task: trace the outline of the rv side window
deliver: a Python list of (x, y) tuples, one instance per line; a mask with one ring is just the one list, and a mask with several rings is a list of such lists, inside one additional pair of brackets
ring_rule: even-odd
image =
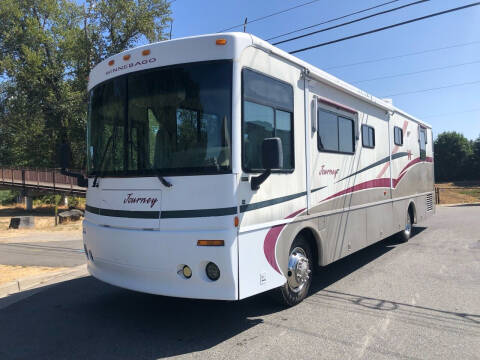
[(248, 69), (243, 69), (242, 73), (243, 89), (242, 136), (242, 164), (244, 171), (249, 172), (263, 171), (262, 158), (261, 154), (263, 139), (273, 137), (278, 137), (282, 140), (283, 160), (283, 166), (281, 171), (290, 171), (294, 169), (293, 135), (293, 89), (291, 85)]
[(375, 146), (375, 131), (373, 127), (366, 125), (362, 125), (362, 143), (363, 147), (370, 148), (374, 148)]
[(403, 131), (402, 129), (398, 127), (394, 127), (394, 141), (395, 145), (403, 146)]
[(318, 111), (318, 134), (317, 138), (318, 148), (320, 151), (331, 152), (346, 153), (351, 154), (355, 152), (354, 122), (353, 120), (336, 114), (332, 112), (320, 108)]
[(424, 160), (425, 158), (426, 160), (426, 141), (427, 143), (426, 129), (424, 128), (420, 128), (419, 138), (420, 148), (420, 159)]

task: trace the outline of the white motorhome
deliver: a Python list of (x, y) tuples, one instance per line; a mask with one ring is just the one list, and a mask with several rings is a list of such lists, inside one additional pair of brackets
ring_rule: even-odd
[(407, 241), (413, 225), (435, 212), (432, 131), (429, 125), (398, 109), (389, 102), (370, 95), (250, 34), (242, 33), (224, 33), (165, 41), (132, 49), (106, 59), (93, 69), (89, 78), (88, 153), (88, 191), (83, 233), (89, 271), (94, 277), (117, 286), (148, 293), (191, 298), (239, 300), (277, 287), (288, 306), (298, 303), (307, 295), (315, 266), (325, 265), (398, 232)]

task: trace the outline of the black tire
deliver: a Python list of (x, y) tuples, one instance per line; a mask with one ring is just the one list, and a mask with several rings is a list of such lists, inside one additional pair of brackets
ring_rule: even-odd
[[(314, 258), (310, 244), (303, 235), (298, 235), (292, 244), (289, 254), (289, 262), (292, 257), (294, 250), (303, 262), (304, 257), (308, 260), (307, 264), (308, 268), (307, 279), (297, 287), (291, 285), (292, 281), (297, 282), (298, 277), (292, 278), (288, 278), (296, 275), (287, 269), (287, 281), (283, 286), (279, 288), (280, 298), (283, 304), (289, 307), (297, 305), (307, 297), (312, 280), (314, 264), (313, 260)], [(304, 270), (301, 274), (305, 274)], [(305, 264), (304, 262), (301, 267)]]
[(399, 240), (402, 242), (406, 242), (410, 239), (412, 235), (413, 225), (412, 217), (410, 211), (408, 211), (407, 213), (406, 220), (405, 229), (398, 233)]

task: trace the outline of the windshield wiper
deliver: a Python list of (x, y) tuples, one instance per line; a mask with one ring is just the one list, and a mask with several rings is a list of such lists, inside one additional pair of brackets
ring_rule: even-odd
[[(93, 187), (98, 187), (98, 178), (99, 176), (103, 176), (103, 171), (101, 170), (103, 166), (109, 146), (115, 136), (116, 136), (118, 127), (116, 123), (115, 124), (113, 130), (112, 135), (108, 138), (106, 146), (102, 155), (102, 157), (100, 163), (98, 172), (96, 172), (92, 186)], [(112, 154), (114, 150), (114, 145), (112, 145)]]
[(153, 170), (155, 173), (155, 174), (160, 181), (165, 187), (169, 188), (173, 186), (173, 184), (171, 183), (163, 177), (157, 169), (153, 169)]

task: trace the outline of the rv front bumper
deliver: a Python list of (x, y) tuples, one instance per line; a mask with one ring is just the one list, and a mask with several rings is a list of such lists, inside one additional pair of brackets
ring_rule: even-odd
[[(231, 300), (238, 299), (237, 273), (238, 274), (236, 235), (236, 229), (229, 230), (171, 231), (139, 230), (101, 226), (85, 220), (84, 224), (83, 239), (88, 256), (88, 269), (91, 275), (107, 283), (124, 288), (147, 293), (178, 297), (206, 299)], [(206, 276), (206, 265), (210, 262), (216, 263), (220, 270), (220, 278), (214, 282)], [(205, 247), (197, 246), (197, 241), (203, 239), (224, 240), (225, 246), (213, 246)], [(182, 270), (185, 265), (191, 268), (192, 273), (190, 279), (184, 276)]]

